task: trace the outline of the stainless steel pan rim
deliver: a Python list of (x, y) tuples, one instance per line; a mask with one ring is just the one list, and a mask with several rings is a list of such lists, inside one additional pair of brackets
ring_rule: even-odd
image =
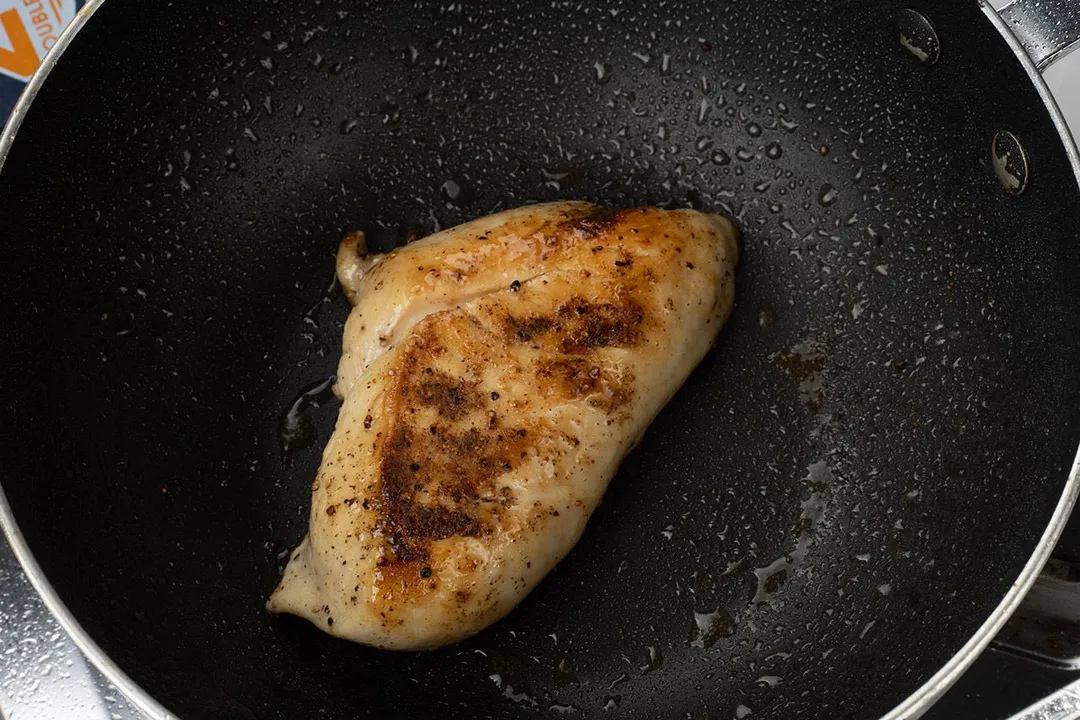
[[(885, 716), (884, 720), (904, 720), (918, 717), (927, 711), (963, 673), (989, 643), (1016, 609), (1032, 585), (1048, 558), (1065, 526), (1080, 492), (1080, 448), (1078, 448), (1067, 481), (1049, 524), (1030, 558), (997, 607), (963, 647), (932, 677)], [(77, 646), (106, 678), (144, 715), (155, 720), (175, 720), (175, 716), (136, 683), (105, 653), (82, 627), (59, 597), (33, 556), (19, 528), (3, 490), (0, 485), (0, 526), (31, 583), (49, 610)], [(50, 72), (75, 37), (106, 0), (89, 0), (62, 34), (24, 90), (6, 124), (0, 142), (0, 172), (30, 106)], [(1064, 145), (1080, 189), (1080, 155), (1062, 114), (1035, 64), (1005, 22), (985, 0), (978, 0), (983, 12), (999, 31), (1024, 67), (1047, 109)]]

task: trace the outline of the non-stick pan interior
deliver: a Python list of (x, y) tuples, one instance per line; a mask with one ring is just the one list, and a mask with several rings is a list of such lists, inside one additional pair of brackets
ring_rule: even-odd
[[(973, 3), (925, 7), (942, 37), (942, 61), (925, 67), (897, 46), (890, 3), (682, 2), (561, 3), (142, 3), (108, 0), (82, 31), (35, 99), (0, 177), (0, 394), (4, 410), (0, 481), (35, 557), (75, 617), (131, 678), (182, 718), (489, 717), (580, 714), (644, 717), (868, 717), (890, 709), (952, 656), (999, 602), (1034, 548), (1061, 493), (1080, 432), (1078, 191), (1060, 139), (1019, 65)], [(502, 208), (562, 198), (700, 208), (732, 214), (745, 229), (736, 312), (714, 350), (628, 458), (578, 547), (516, 611), (492, 629), (449, 649), (423, 654), (381, 652), (332, 640), (299, 620), (270, 618), (262, 609), (288, 551), (306, 530), (309, 487), (338, 407), (320, 387), (334, 372), (347, 305), (332, 282), (335, 245), (346, 231), (362, 228), (377, 249)], [(1032, 185), (1018, 198), (1003, 192), (988, 165), (990, 138), (1007, 128), (1026, 142)]]

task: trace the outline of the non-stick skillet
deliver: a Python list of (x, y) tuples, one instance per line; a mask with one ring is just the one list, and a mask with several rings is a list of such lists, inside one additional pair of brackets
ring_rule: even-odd
[[(29, 88), (0, 143), (0, 408), (0, 519), (36, 586), (91, 658), (152, 717), (272, 718), (620, 716), (646, 718), (911, 717), (925, 709), (968, 664), (1012, 610), (1046, 557), (1077, 494), (1076, 450), (1080, 435), (1080, 161), (1033, 63), (999, 17), (979, 2), (622, 2), (412, 3), (98, 0), (89, 4)], [(627, 460), (579, 546), (508, 619), (461, 645), (425, 654), (382, 652), (329, 639), (299, 620), (270, 618), (262, 609), (285, 555), (304, 532), (310, 482), (337, 409), (322, 390), (334, 370), (346, 304), (332, 282), (334, 249), (345, 232), (363, 228), (377, 250), (497, 209), (558, 198), (704, 208), (733, 215), (745, 230), (736, 312), (716, 347)], [(1070, 1), (1040, 3), (1057, 22), (1039, 26), (1028, 2), (1010, 11), (1022, 36), (1080, 28)], [(1031, 43), (1042, 60), (1064, 39)]]

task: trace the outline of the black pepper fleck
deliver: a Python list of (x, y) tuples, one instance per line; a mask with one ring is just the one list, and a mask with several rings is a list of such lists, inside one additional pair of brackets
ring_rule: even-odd
[(419, 572), (420, 578), (429, 578), (432, 574), (432, 570), (427, 567), (423, 567)]
[(515, 279), (511, 284), (510, 288), (512, 292), (518, 292), (521, 286), (521, 282)]

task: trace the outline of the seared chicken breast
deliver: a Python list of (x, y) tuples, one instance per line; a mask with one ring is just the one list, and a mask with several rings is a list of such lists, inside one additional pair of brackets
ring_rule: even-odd
[(270, 612), (299, 614), (332, 635), (383, 648), (426, 650), (464, 639), (507, 615), (576, 544), (620, 462), (709, 349), (732, 308), (737, 231), (727, 219), (690, 210), (667, 211), (649, 207), (613, 211), (582, 202), (560, 202), (501, 212), (436, 234), (381, 256), (367, 256), (361, 234), (346, 237), (338, 254), (338, 277), (353, 307), (346, 325), (336, 390), (344, 402), (313, 486), (309, 533), (291, 555), (282, 580), (267, 604)]

